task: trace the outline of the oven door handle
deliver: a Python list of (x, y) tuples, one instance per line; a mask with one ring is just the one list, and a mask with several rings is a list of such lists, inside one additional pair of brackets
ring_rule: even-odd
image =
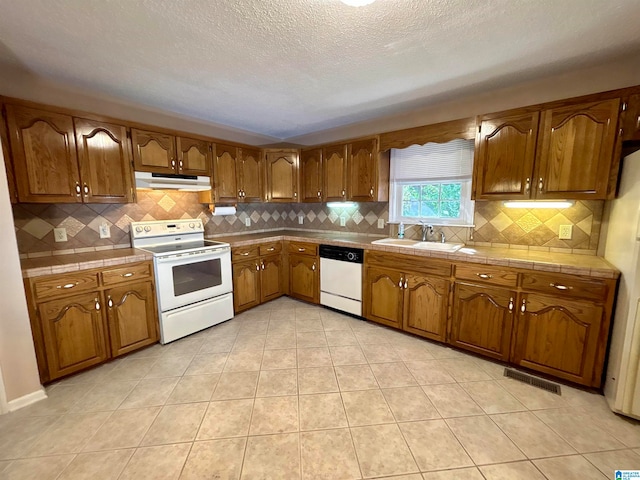
[(214, 252), (210, 252), (199, 254), (175, 254), (157, 257), (155, 259), (158, 264), (175, 263), (192, 263), (222, 258), (226, 256), (230, 256), (230, 248), (225, 248)]

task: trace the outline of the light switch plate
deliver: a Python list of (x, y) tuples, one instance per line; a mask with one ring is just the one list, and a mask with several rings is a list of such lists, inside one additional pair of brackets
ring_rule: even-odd
[(340, 216), (340, 225), (341, 227), (345, 227), (346, 225), (346, 219), (343, 215), (341, 218)]
[(55, 242), (65, 242), (68, 240), (67, 237), (66, 229), (61, 227), (59, 228), (55, 228), (53, 229)]
[(245, 219), (245, 226), (250, 227), (251, 225), (251, 219), (252, 218), (248, 217), (246, 218)]
[(561, 239), (566, 240), (570, 240), (572, 237), (572, 225), (560, 225), (559, 228), (559, 234), (558, 238)]
[(303, 215), (299, 215), (298, 218), (298, 224), (302, 225), (304, 222), (304, 217)]
[(99, 227), (99, 232), (100, 238), (110, 238), (110, 228), (108, 224), (106, 223), (102, 223)]
[(379, 220), (378, 218), (377, 225), (378, 229), (383, 229), (385, 225), (385, 220), (381, 218)]

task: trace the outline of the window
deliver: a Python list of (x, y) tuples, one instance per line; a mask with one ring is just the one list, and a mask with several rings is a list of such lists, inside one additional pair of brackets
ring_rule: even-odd
[(393, 149), (391, 153), (391, 178), (390, 221), (399, 222), (416, 223), (422, 221), (440, 225), (471, 225), (473, 221), (473, 203), (471, 199), (471, 182), (473, 151), (473, 141), (460, 139), (443, 144), (432, 143), (421, 146), (412, 146), (401, 150)]

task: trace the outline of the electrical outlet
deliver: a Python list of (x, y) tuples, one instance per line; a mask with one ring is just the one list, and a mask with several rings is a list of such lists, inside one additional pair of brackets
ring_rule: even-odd
[(99, 232), (100, 238), (110, 238), (110, 229), (109, 225), (105, 222), (106, 223), (102, 223), (99, 227)]
[(245, 226), (250, 227), (251, 225), (251, 219), (252, 218), (248, 217), (246, 218), (245, 219)]
[(572, 225), (560, 225), (559, 228), (559, 234), (558, 238), (561, 239), (566, 240), (570, 240), (572, 237)]
[(303, 215), (299, 215), (298, 218), (298, 224), (302, 225), (304, 222), (304, 217)]
[(345, 227), (346, 225), (346, 218), (343, 216), (341, 216), (340, 219), (340, 225), (341, 227)]
[(66, 229), (61, 227), (59, 228), (55, 228), (53, 229), (55, 242), (65, 242), (68, 240), (67, 237)]
[(381, 218), (379, 220), (378, 218), (377, 225), (378, 229), (383, 229), (385, 225), (385, 220)]

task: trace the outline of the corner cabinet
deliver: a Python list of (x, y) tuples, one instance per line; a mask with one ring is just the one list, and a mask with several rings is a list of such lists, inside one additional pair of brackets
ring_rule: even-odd
[(157, 342), (159, 338), (157, 310), (152, 278), (153, 272), (151, 262), (141, 262), (103, 269), (94, 269), (64, 274), (43, 276), (25, 280), (32, 331), (41, 380), (44, 383), (78, 372), (107, 360)]
[(265, 166), (266, 172), (266, 200), (270, 202), (298, 202), (299, 198), (298, 161), (298, 150), (283, 150), (273, 151), (267, 150)]

